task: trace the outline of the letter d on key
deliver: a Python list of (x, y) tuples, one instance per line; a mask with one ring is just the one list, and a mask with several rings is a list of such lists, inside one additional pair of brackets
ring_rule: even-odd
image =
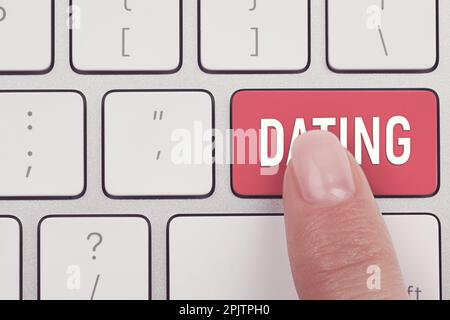
[(1, 22), (6, 19), (6, 10), (2, 7), (0, 7), (0, 22)]
[[(260, 144), (260, 159), (262, 167), (270, 167), (279, 165), (283, 158), (284, 152), (284, 131), (283, 126), (279, 120), (273, 119), (261, 119)], [(276, 152), (274, 156), (270, 158), (269, 151), (269, 142), (268, 133), (270, 129), (274, 129), (276, 133)]]

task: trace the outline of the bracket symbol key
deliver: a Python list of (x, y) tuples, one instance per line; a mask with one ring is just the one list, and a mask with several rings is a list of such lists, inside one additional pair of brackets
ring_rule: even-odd
[(258, 57), (259, 55), (259, 28), (257, 27), (251, 27), (250, 30), (252, 30), (254, 33), (254, 52), (249, 55), (252, 57)]
[(131, 54), (127, 53), (126, 46), (126, 33), (132, 29), (128, 27), (124, 27), (123, 29), (122, 27), (122, 57), (130, 57), (130, 55)]
[[(126, 46), (126, 33), (132, 29), (128, 27), (123, 27), (122, 30), (122, 57), (130, 57), (130, 55), (131, 54), (127, 53)], [(124, 0), (124, 4), (123, 2), (125, 12), (126, 11), (131, 12), (132, 10), (129, 6), (128, 0)]]
[(129, 7), (128, 0), (124, 0), (124, 9), (127, 11), (131, 12), (133, 10)]

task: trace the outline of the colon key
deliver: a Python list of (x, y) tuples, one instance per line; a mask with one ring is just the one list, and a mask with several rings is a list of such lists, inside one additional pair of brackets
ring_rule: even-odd
[(84, 118), (85, 104), (83, 96), (76, 92), (38, 92), (16, 91), (14, 92), (0, 92), (0, 146), (3, 151), (0, 164), (0, 198), (76, 198), (83, 193), (85, 186), (84, 174), (85, 170), (85, 122)]

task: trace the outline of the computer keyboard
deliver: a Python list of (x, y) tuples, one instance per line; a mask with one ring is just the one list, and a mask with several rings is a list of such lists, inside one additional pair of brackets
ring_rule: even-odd
[(411, 300), (450, 299), (448, 232), (450, 202), (448, 117), (450, 58), (450, 2), (433, 0), (4, 0), (0, 4), (0, 299), (298, 299), (289, 268), (282, 215), (281, 184), (292, 140), (296, 135), (315, 128), (335, 133), (364, 169), (391, 234)]

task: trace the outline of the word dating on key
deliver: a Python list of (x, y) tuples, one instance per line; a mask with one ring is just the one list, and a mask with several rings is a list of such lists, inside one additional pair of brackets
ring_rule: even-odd
[[(334, 118), (313, 118), (309, 127), (326, 131), (330, 131), (332, 127), (339, 125), (339, 134), (340, 140), (345, 148), (348, 144), (348, 129), (352, 125), (354, 129), (354, 134), (352, 138), (354, 149), (354, 154), (358, 163), (362, 164), (363, 147), (367, 151), (369, 160), (372, 165), (380, 165), (380, 154), (384, 152), (389, 162), (394, 165), (403, 165), (409, 160), (411, 151), (411, 137), (396, 137), (397, 129), (399, 126), (403, 133), (411, 130), (410, 124), (407, 118), (400, 116), (393, 116), (388, 119), (386, 123), (380, 124), (380, 117), (373, 117), (367, 126), (364, 117), (355, 117), (353, 124), (348, 124), (348, 117)], [(260, 155), (261, 167), (278, 166), (283, 159), (284, 153), (284, 128), (282, 123), (276, 119), (261, 119), (260, 142), (261, 142)], [(290, 144), (291, 148), (296, 137), (300, 134), (306, 133), (306, 129), (305, 118), (296, 118)], [(380, 126), (384, 127), (386, 139), (386, 145), (380, 146)], [(269, 133), (273, 139), (275, 152), (273, 151), (269, 154)], [(396, 154), (396, 146), (401, 146), (403, 149), (399, 155)], [(373, 128), (370, 134), (368, 127)], [(288, 160), (290, 159), (290, 150)], [(380, 149), (384, 146), (384, 150)]]
[(429, 196), (435, 193), (439, 186), (438, 129), (438, 96), (430, 90), (244, 90), (236, 93), (232, 99), (233, 156), (232, 173), (232, 186), (235, 193), (241, 196), (281, 196), (283, 174), (290, 157), (290, 149), (295, 138), (309, 130), (326, 130), (334, 133), (362, 166), (376, 195), (381, 196)]

